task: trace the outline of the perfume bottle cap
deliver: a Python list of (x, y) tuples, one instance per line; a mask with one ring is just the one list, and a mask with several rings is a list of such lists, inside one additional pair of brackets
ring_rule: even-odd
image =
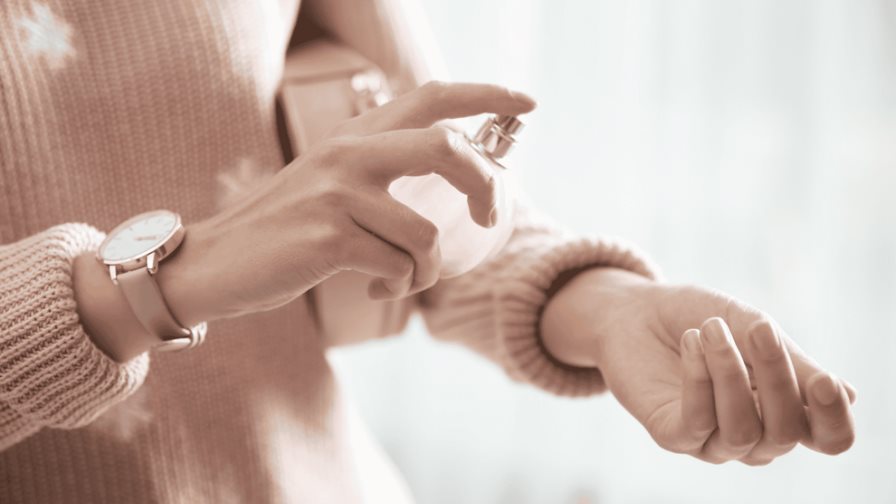
[(525, 126), (523, 122), (519, 120), (517, 116), (502, 115), (495, 116), (496, 125), (510, 135), (514, 135), (521, 131)]
[(524, 125), (516, 116), (499, 115), (487, 119), (472, 140), (473, 144), (477, 146), (484, 154), (494, 159), (499, 159), (504, 157), (512, 148), (516, 142), (514, 135), (523, 129)]

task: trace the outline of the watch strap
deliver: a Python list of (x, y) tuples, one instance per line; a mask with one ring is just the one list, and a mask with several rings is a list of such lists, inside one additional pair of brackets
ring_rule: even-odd
[(160, 343), (156, 346), (156, 350), (175, 350), (188, 348), (198, 345), (205, 335), (205, 324), (200, 324), (193, 328), (186, 328), (176, 321), (166, 303), (157, 282), (146, 267), (131, 271), (119, 273), (116, 279), (119, 286), (129, 303), (133, 312), (146, 330), (160, 338)]

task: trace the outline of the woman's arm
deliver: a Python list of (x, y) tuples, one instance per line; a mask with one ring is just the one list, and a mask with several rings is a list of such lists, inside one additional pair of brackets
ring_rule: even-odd
[[(239, 201), (210, 218), (189, 226), (182, 246), (159, 269), (158, 280), (167, 304), (182, 324), (216, 320), (276, 308), (294, 300), (325, 279), (341, 271), (354, 270), (374, 277), (371, 293), (382, 300), (401, 296), (384, 288), (388, 282), (418, 291), (428, 288), (438, 279), (434, 226), (393, 199), (386, 189), (395, 178), (435, 173), (445, 177), (468, 196), (475, 220), (485, 226), (495, 197), (481, 158), (473, 151), (459, 152), (454, 132), (431, 126), (430, 116), (443, 94), (410, 94), (360, 120), (382, 121), (384, 112), (393, 111), (395, 120), (410, 122), (378, 134), (331, 139), (314, 148), (244, 195)], [(105, 235), (86, 224), (65, 224), (0, 248), (0, 414), (0, 448), (10, 445), (43, 427), (72, 428), (87, 424), (109, 405), (133, 392), (143, 382), (149, 361), (145, 351), (155, 339), (143, 332), (109, 277), (92, 257)], [(479, 95), (485, 112), (522, 113), (532, 105), (491, 86), (470, 84), (461, 88)]]
[[(420, 302), (427, 327), (437, 339), (463, 344), (500, 365), (512, 379), (534, 385), (552, 393), (565, 396), (581, 396), (599, 393), (607, 388), (600, 369), (581, 360), (562, 361), (546, 347), (540, 333), (541, 315), (554, 299), (559, 282), (569, 279), (570, 272), (597, 267), (624, 271), (647, 282), (660, 276), (656, 267), (635, 245), (606, 237), (584, 237), (569, 234), (532, 208), (519, 204), (515, 213), (515, 230), (509, 241), (497, 255), (468, 273), (456, 278), (440, 282), (423, 294)], [(557, 334), (554, 343), (557, 348), (579, 350), (571, 343), (567, 343), (568, 334)]]

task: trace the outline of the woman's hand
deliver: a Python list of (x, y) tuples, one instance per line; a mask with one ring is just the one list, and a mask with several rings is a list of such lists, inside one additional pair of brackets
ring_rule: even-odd
[(458, 133), (432, 124), (447, 118), (489, 113), (518, 115), (530, 111), (535, 103), (527, 96), (493, 85), (431, 83), (345, 123), (331, 137), (307, 152), (234, 205), (214, 217), (189, 227), (183, 247), (160, 270), (160, 283), (176, 317), (185, 324), (274, 308), (294, 299), (327, 278), (343, 270), (355, 270), (378, 278), (369, 285), (370, 296), (381, 299), (401, 297), (427, 289), (438, 280), (440, 262), (437, 227), (388, 194), (389, 183), (402, 176), (437, 173), (467, 196), (472, 217), (479, 225), (493, 226), (495, 199), (492, 168)]
[(672, 286), (651, 282), (629, 272), (611, 269), (595, 269), (578, 274), (547, 305), (542, 322), (542, 334), (547, 348), (558, 358), (570, 364), (598, 366), (618, 401), (638, 419), (661, 447), (715, 463), (736, 460), (752, 465), (766, 464), (801, 443), (822, 453), (837, 454), (849, 448), (855, 438), (850, 404), (856, 393), (849, 384), (832, 376), (806, 355), (767, 315), (720, 292), (692, 286)]

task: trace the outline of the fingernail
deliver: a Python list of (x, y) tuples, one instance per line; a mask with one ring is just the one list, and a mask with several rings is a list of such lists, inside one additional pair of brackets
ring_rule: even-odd
[(700, 331), (697, 329), (689, 329), (683, 334), (682, 339), (683, 345), (686, 352), (692, 355), (699, 355), (703, 353), (702, 345), (700, 342)]
[(496, 224), (497, 220), (497, 207), (494, 207), (491, 211), (489, 215), (489, 227), (493, 227)]
[(701, 334), (708, 343), (717, 347), (726, 345), (731, 338), (730, 333), (727, 326), (721, 318), (717, 317), (713, 317), (706, 322), (702, 327)]
[(780, 345), (779, 340), (772, 326), (766, 321), (761, 321), (754, 324), (749, 330), (750, 340), (758, 357), (768, 359), (778, 357), (780, 350)]
[(825, 374), (815, 382), (813, 389), (813, 393), (816, 399), (823, 405), (829, 405), (833, 404), (839, 394), (839, 389), (832, 376), (828, 374)]
[(520, 91), (510, 90), (510, 95), (516, 100), (527, 104), (533, 107), (535, 107), (537, 104), (536, 100), (527, 94)]

